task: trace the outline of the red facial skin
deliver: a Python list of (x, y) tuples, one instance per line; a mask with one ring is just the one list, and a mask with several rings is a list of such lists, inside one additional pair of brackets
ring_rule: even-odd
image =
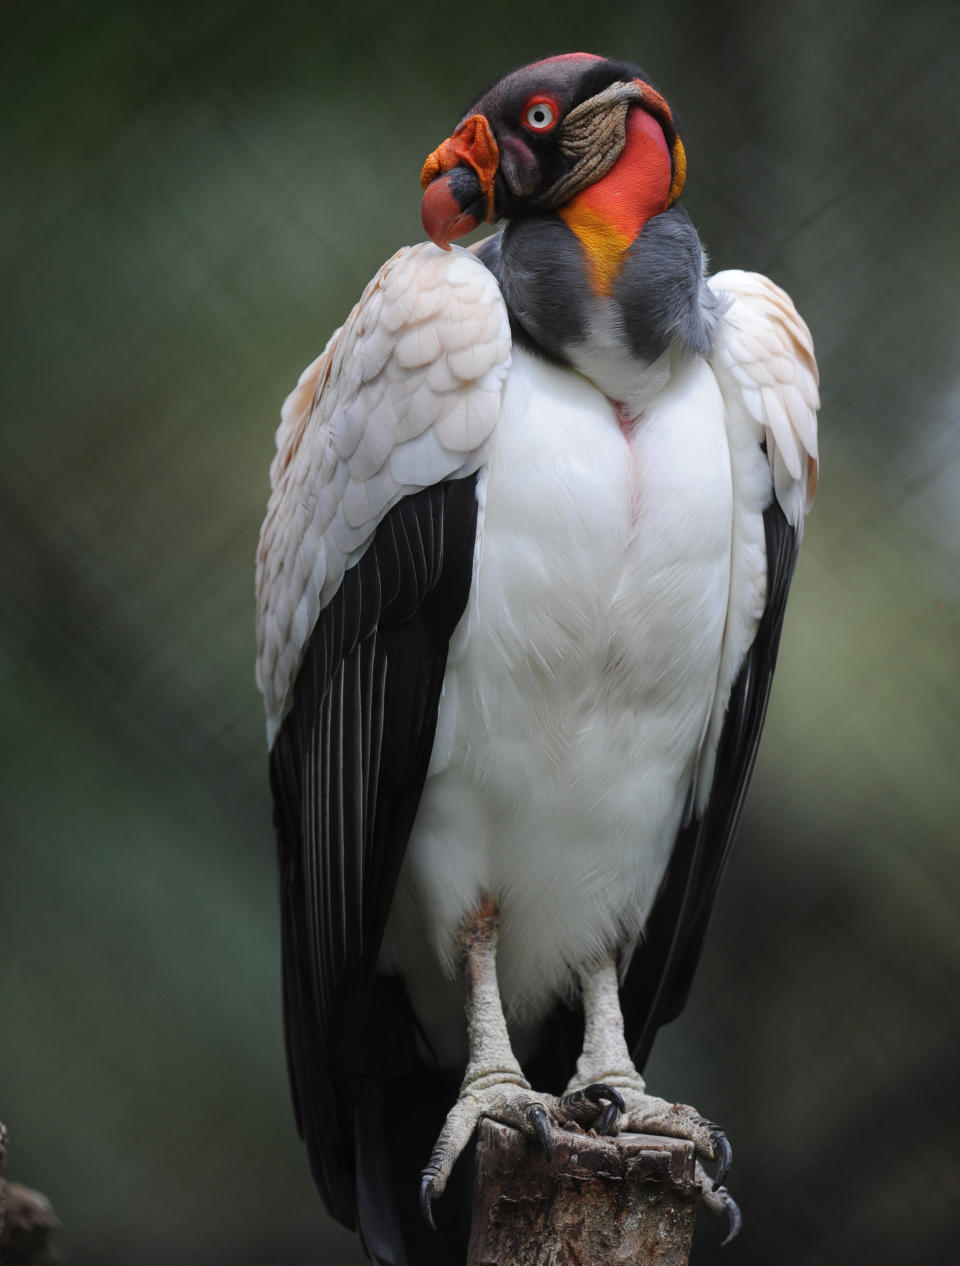
[(628, 111), (626, 143), (622, 155), (606, 175), (576, 195), (571, 201), (588, 207), (629, 241), (633, 241), (648, 219), (666, 210), (671, 184), (671, 164), (670, 153), (660, 123), (644, 109), (636, 107)]

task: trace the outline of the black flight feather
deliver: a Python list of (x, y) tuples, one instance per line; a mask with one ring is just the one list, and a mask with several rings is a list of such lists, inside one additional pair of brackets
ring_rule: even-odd
[[(420, 1069), (413, 1016), (401, 983), (373, 979), (384, 928), (424, 783), (432, 747), (450, 637), (465, 608), (471, 585), (477, 522), (476, 476), (442, 483), (402, 499), (381, 522), (373, 541), (319, 616), (296, 680), (292, 704), (270, 752), (270, 768), (279, 852), (284, 1011), (288, 1063), (298, 1126), (307, 1146), (313, 1175), (333, 1217), (359, 1230), (376, 1262), (401, 1266), (407, 1259), (396, 1228), (407, 1220), (402, 1204), (417, 1208), (417, 1176), (433, 1140), (402, 1177), (410, 1193), (393, 1191), (396, 1156), (388, 1155), (382, 1142), (392, 1105), (380, 1082), (389, 1064), (414, 1076)], [(435, 1136), (444, 1118), (429, 1114), (428, 1128)]]

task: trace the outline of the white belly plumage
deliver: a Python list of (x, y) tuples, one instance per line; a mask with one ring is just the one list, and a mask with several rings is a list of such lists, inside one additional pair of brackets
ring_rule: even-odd
[(732, 502), (730, 462), (722, 401), (711, 367), (699, 359), (681, 366), (628, 434), (620, 426), (615, 408), (592, 383), (515, 349), (495, 442), (481, 485), (481, 528), (471, 600), (452, 641), (431, 767), (385, 937), (382, 966), (404, 974), (416, 1010), (441, 1057), (458, 1058), (443, 1036), (460, 991), (441, 982), (453, 976), (454, 930), (483, 893), (496, 898), (502, 911), (497, 973), (507, 1016), (531, 1021), (574, 982), (577, 968), (640, 936), (682, 816), (716, 692), (730, 581)]

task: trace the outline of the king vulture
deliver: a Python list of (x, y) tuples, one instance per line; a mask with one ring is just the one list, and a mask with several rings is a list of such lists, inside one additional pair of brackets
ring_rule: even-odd
[[(810, 335), (788, 296), (764, 276), (734, 270), (707, 276), (699, 237), (681, 204), (686, 158), (668, 104), (637, 65), (578, 52), (542, 60), (506, 75), (481, 96), (424, 164), (422, 218), (429, 241), (401, 249), (383, 266), (284, 403), (257, 561), (258, 683), (265, 698), (281, 882), (285, 1038), (296, 1114), (317, 1185), (332, 1216), (359, 1231), (367, 1255), (382, 1266), (464, 1261), (463, 1153), (482, 1115), (514, 1126), (548, 1149), (553, 1126), (642, 1131), (692, 1139), (708, 1206), (738, 1218), (721, 1180), (731, 1157), (724, 1133), (692, 1108), (648, 1094), (641, 1072), (657, 1029), (683, 1009), (756, 756), (792, 574), (817, 475), (817, 374)], [(449, 244), (484, 221), (504, 226), (469, 251)]]

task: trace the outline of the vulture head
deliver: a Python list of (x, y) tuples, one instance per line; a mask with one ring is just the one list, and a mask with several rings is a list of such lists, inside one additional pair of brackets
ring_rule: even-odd
[(667, 102), (635, 65), (586, 53), (571, 53), (533, 63), (501, 78), (468, 110), (451, 136), (429, 155), (421, 172), (423, 225), (429, 237), (443, 249), (482, 223), (563, 210), (576, 216), (582, 229), (593, 217), (632, 239), (647, 220), (669, 208), (682, 191), (685, 175), (684, 152)]

